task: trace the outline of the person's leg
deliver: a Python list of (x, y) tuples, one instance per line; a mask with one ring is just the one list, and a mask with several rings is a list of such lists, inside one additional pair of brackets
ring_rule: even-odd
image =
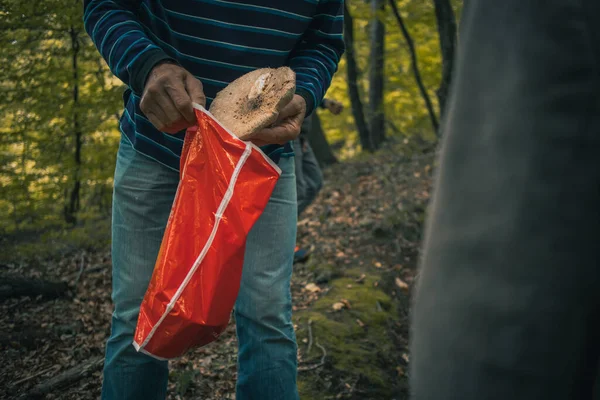
[(304, 121), (301, 128), (301, 132), (297, 139), (294, 142), (295, 166), (297, 199), (298, 207), (297, 212), (299, 216), (309, 203), (307, 181), (303, 171), (304, 171), (303, 165), (305, 164), (304, 151), (305, 141), (307, 144), (307, 136), (312, 126), (312, 122), (313, 114), (307, 117)]
[(446, 118), (441, 160), (426, 230), (425, 244), (412, 315), (410, 385), (414, 400), (591, 399), (592, 385), (599, 359), (600, 329), (600, 189), (600, 59), (597, 18), (600, 11), (597, 0), (535, 2), (516, 0), (490, 1), (470, 0), (463, 15), (456, 72)]
[(291, 400), (298, 399), (296, 383), (297, 363), (297, 348), (294, 330), (291, 318), (292, 308), (290, 285), (294, 249), (296, 234), (296, 189), (293, 158), (282, 158), (279, 164), (283, 172), (263, 213), (252, 229), (248, 237), (240, 290), (235, 308), (235, 316), (239, 342), (237, 391), (236, 400)]
[(302, 206), (299, 204), (298, 214), (300, 215), (315, 199), (322, 188), (323, 182), (323, 175), (314, 153), (308, 141), (308, 139), (304, 145), (302, 168), (302, 174), (304, 178), (305, 194)]
[(112, 298), (115, 308), (113, 313), (111, 334), (107, 343), (102, 396), (104, 400), (164, 399), (166, 395), (168, 372), (167, 362), (159, 361), (135, 350), (132, 343), (140, 305), (151, 277), (178, 183), (179, 177), (177, 173), (136, 152), (127, 140), (123, 138), (119, 149), (115, 174), (113, 202), (112, 242), (113, 288)]
[(306, 183), (304, 178), (302, 165), (303, 161), (302, 143), (300, 137), (299, 137), (294, 140), (293, 144), (296, 176), (296, 182), (297, 204), (297, 214), (300, 215), (301, 211), (304, 207), (303, 207), (306, 191)]

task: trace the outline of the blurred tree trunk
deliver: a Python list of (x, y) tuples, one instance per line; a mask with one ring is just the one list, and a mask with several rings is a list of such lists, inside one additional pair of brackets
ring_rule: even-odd
[(370, 25), (371, 29), (370, 34), (371, 49), (369, 63), (369, 116), (370, 122), (369, 127), (375, 147), (379, 148), (385, 139), (385, 117), (383, 104), (384, 88), (384, 56), (385, 26), (381, 19), (382, 16), (385, 11), (385, 0), (371, 0), (371, 9), (372, 17)]
[(434, 0), (435, 10), (439, 37), (442, 60), (442, 76), (440, 84), (436, 94), (439, 102), (441, 118), (443, 118), (445, 111), (448, 94), (452, 76), (457, 38), (457, 27), (456, 18), (450, 0)]
[(411, 58), (411, 66), (418, 86), (427, 108), (434, 131), (439, 135), (439, 124), (431, 100), (423, 83), (418, 66), (416, 51), (413, 40), (408, 31), (398, 10), (395, 0), (389, 0), (391, 6), (400, 28), (408, 46)]
[(324, 168), (330, 165), (338, 162), (338, 161), (323, 131), (319, 116), (315, 110), (311, 116), (312, 120), (311, 129), (308, 135), (309, 143), (321, 168)]
[(68, 203), (65, 207), (65, 222), (73, 224), (76, 222), (76, 214), (80, 207), (81, 170), (81, 164), (82, 132), (79, 119), (79, 82), (78, 57), (80, 48), (79, 37), (79, 33), (74, 27), (70, 27), (70, 33), (72, 52), (72, 64), (73, 92), (72, 96), (73, 104), (72, 114), (73, 120), (73, 132), (75, 143), (73, 180)]
[(362, 149), (370, 152), (374, 150), (375, 148), (366, 120), (357, 82), (359, 73), (355, 57), (354, 48), (353, 18), (349, 11), (346, 1), (344, 7), (344, 39), (346, 50), (347, 72), (348, 92), (351, 103), (351, 107), (355, 122), (357, 128)]

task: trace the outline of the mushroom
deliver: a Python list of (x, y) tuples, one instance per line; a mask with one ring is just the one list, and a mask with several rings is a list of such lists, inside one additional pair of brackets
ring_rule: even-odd
[(265, 68), (256, 70), (246, 74), (235, 80), (217, 94), (211, 105), (209, 110), (220, 123), (241, 139), (246, 139), (256, 132), (275, 123), (281, 110), (292, 100), (295, 90), (295, 74), (289, 67), (282, 67), (275, 69)]

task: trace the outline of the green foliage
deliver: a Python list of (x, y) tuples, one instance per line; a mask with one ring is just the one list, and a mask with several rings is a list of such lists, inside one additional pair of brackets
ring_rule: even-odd
[[(0, 1), (0, 18), (2, 25), (0, 32), (0, 74), (0, 153), (2, 157), (0, 168), (0, 212), (4, 217), (0, 224), (0, 232), (5, 234), (34, 225), (56, 224), (63, 219), (63, 209), (68, 200), (68, 195), (76, 180), (81, 182), (81, 209), (104, 211), (109, 210), (114, 155), (118, 140), (117, 121), (116, 116), (119, 111), (121, 84), (112, 76), (83, 29), (82, 4), (76, 1), (45, 0), (33, 2), (14, 0)], [(75, 163), (76, 132), (81, 132), (81, 163)]]
[[(401, 133), (395, 132), (390, 124), (386, 133), (388, 137), (422, 138), (428, 141), (435, 141), (435, 136), (425, 106), (412, 73), (408, 48), (390, 8), (386, 3), (386, 12), (376, 16), (385, 22), (385, 94), (384, 101), (386, 120), (394, 125)], [(419, 66), (425, 86), (437, 110), (437, 102), (436, 91), (440, 83), (442, 68), (438, 34), (433, 1), (413, 0), (399, 0), (397, 3), (409, 31), (415, 43)], [(347, 88), (346, 64), (343, 59), (326, 97), (341, 101), (346, 109), (340, 116), (334, 116), (325, 111), (320, 111), (323, 128), (330, 142), (344, 142), (341, 159), (357, 155), (359, 141), (351, 111)], [(368, 86), (369, 30), (369, 22), (372, 17), (369, 1), (348, 0), (350, 11), (354, 19), (355, 42), (354, 46), (357, 62), (361, 73), (359, 85), (363, 102), (367, 101)], [(453, 0), (453, 4), (458, 16), (462, 5), (462, 0)]]

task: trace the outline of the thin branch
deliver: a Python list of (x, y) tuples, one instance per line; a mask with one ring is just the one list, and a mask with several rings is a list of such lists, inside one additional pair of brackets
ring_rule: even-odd
[(431, 121), (433, 127), (437, 135), (439, 135), (439, 125), (431, 100), (423, 83), (418, 66), (417, 57), (413, 40), (408, 31), (398, 10), (395, 0), (388, 0), (391, 6), (400, 28), (407, 43), (411, 57), (411, 66), (418, 86), (426, 105)]
[(313, 341), (312, 328), (312, 321), (313, 320), (309, 319), (308, 324), (308, 332), (309, 336), (307, 349), (306, 353), (307, 357), (310, 353), (312, 346)]
[(60, 369), (60, 365), (54, 365), (50, 367), (38, 372), (34, 374), (21, 379), (11, 384), (13, 385), (10, 385), (14, 388), (35, 378), (52, 371), (56, 371), (56, 370)]
[(85, 252), (82, 252), (81, 255), (80, 263), (80, 267), (79, 272), (77, 276), (73, 286), (75, 291), (77, 288), (77, 286), (80, 280), (85, 269), (84, 256), (85, 258)]
[(303, 372), (313, 370), (321, 367), (325, 365), (325, 361), (327, 354), (326, 349), (317, 342), (316, 341), (316, 346), (320, 348), (322, 352), (322, 356), (320, 362), (316, 364), (308, 366), (302, 367), (303, 366), (297, 368), (299, 372)]

